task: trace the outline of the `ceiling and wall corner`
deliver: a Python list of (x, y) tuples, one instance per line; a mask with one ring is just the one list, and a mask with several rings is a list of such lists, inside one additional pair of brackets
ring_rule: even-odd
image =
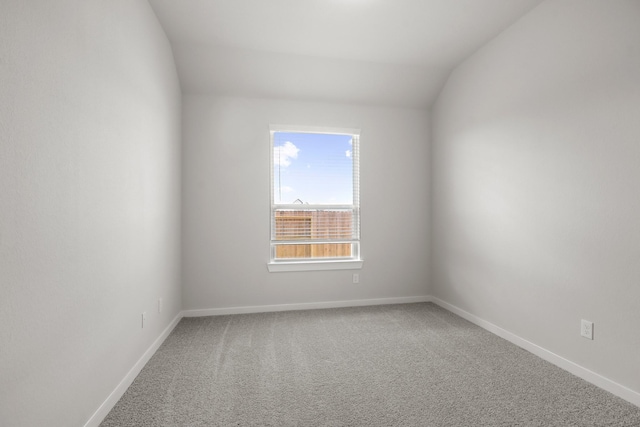
[[(327, 297), (325, 291), (299, 286), (305, 277), (294, 275), (276, 285), (289, 299), (278, 299), (256, 286), (233, 287), (240, 270), (248, 283), (263, 273), (233, 261), (220, 272), (210, 258), (212, 249), (228, 258), (241, 252), (236, 246), (228, 253), (211, 228), (200, 227), (220, 212), (220, 201), (250, 205), (269, 190), (266, 180), (259, 189), (251, 178), (262, 165), (267, 145), (244, 157), (236, 145), (246, 148), (270, 121), (317, 120), (355, 127), (366, 122), (375, 147), (362, 150), (368, 182), (369, 229), (397, 219), (397, 212), (374, 200), (378, 187), (392, 193), (396, 204), (417, 205), (401, 227), (367, 235), (371, 258), (388, 256), (381, 244), (395, 238), (412, 241), (390, 265), (363, 272), (360, 289), (330, 284), (329, 298), (385, 297), (421, 291), (430, 272), (421, 255), (429, 252), (430, 229), (437, 231), (436, 295), (638, 390), (640, 378), (633, 374), (639, 348), (633, 326), (637, 320), (637, 226), (636, 167), (638, 86), (637, 28), (630, 11), (596, 1), (545, 2), (538, 0), (307, 0), (148, 0), (32, 2), (3, 1), (0, 25), (0, 115), (0, 200), (10, 202), (0, 219), (0, 336), (5, 344), (0, 349), (0, 419), (8, 425), (81, 425), (95, 410), (180, 310), (180, 164), (190, 189), (184, 200), (192, 243), (186, 262), (200, 265), (182, 275), (208, 291), (206, 303), (241, 304), (250, 301), (278, 303)], [(384, 170), (410, 178), (412, 191), (434, 178), (435, 197), (403, 193), (377, 171)], [(572, 323), (581, 310), (597, 323), (598, 337), (592, 342), (581, 341)], [(539, 230), (514, 227), (518, 222), (486, 223), (494, 213), (521, 213), (508, 219), (556, 226)], [(245, 161), (241, 191), (228, 187), (224, 173), (236, 171), (234, 161)], [(609, 64), (588, 56), (592, 46), (608, 48)], [(362, 286), (374, 279), (404, 285), (398, 289)], [(556, 34), (569, 39), (568, 51), (555, 51)], [(217, 273), (230, 283), (216, 289), (206, 288)], [(536, 102), (524, 105), (521, 93), (529, 83)], [(498, 142), (482, 146), (467, 143), (479, 134)], [(186, 290), (185, 304), (199, 304), (203, 295)], [(149, 328), (139, 329), (140, 310), (149, 312)], [(247, 221), (248, 226), (267, 238), (264, 223)], [(424, 216), (437, 202), (435, 228)], [(166, 299), (163, 313), (153, 312), (158, 295)], [(435, 145), (429, 144), (430, 125), (437, 126)], [(517, 184), (530, 186), (534, 193), (517, 193)], [(585, 19), (604, 25), (573, 27)], [(523, 40), (535, 48), (532, 55), (520, 47)], [(430, 109), (436, 101), (437, 119), (430, 123)], [(538, 322), (537, 307), (543, 307), (545, 325)], [(236, 236), (221, 234), (229, 243), (238, 244)], [(260, 260), (261, 249), (252, 248), (249, 254)], [(558, 64), (564, 80), (556, 87)], [(242, 138), (231, 142), (236, 125)], [(595, 89), (556, 92), (557, 88)], [(536, 137), (527, 141), (518, 129)], [(535, 168), (526, 162), (542, 158)], [(553, 32), (540, 27), (552, 23)]]
[[(547, 192), (545, 173), (556, 174), (573, 201), (586, 206), (598, 205), (582, 184), (563, 181), (564, 173), (583, 177), (583, 183), (592, 182), (604, 201), (613, 199), (624, 185), (604, 185), (571, 163), (573, 159), (615, 170), (618, 160), (607, 149), (592, 157), (589, 152), (603, 149), (586, 134), (581, 134), (591, 147), (582, 153), (576, 140), (564, 139), (556, 145), (544, 145), (558, 135), (550, 134), (547, 140), (521, 148), (527, 138), (513, 130), (521, 125), (535, 134), (542, 132), (530, 120), (566, 135), (592, 125), (591, 135), (597, 135), (618, 112), (624, 139), (635, 132), (618, 107), (628, 104), (635, 79), (624, 71), (635, 59), (624, 56), (625, 40), (617, 35), (614, 16), (634, 2), (562, 1), (368, 1), (244, 1), (238, 2), (149, 0), (171, 41), (186, 101), (190, 135), (185, 142), (196, 167), (189, 173), (194, 176), (204, 171), (231, 172), (233, 166), (219, 159), (205, 160), (211, 150), (228, 150), (220, 135), (249, 116), (243, 135), (269, 123), (268, 116), (309, 117), (310, 110), (327, 117), (340, 105), (429, 110), (435, 103), (437, 115), (432, 122), (437, 131), (423, 141), (437, 152), (431, 163), (434, 171), (423, 177), (427, 183), (432, 178), (435, 196), (427, 195), (427, 203), (436, 217), (427, 233), (434, 233), (432, 289), (437, 295), (519, 334), (637, 389), (640, 377), (626, 378), (634, 359), (621, 357), (613, 368), (606, 345), (638, 353), (615, 329), (591, 356), (580, 352), (586, 343), (566, 341), (575, 338), (571, 318), (579, 316), (578, 309), (601, 316), (631, 336), (632, 313), (624, 297), (617, 299), (587, 278), (561, 280), (553, 274), (569, 267), (559, 261), (542, 257), (535, 265), (517, 247), (501, 247), (509, 236), (509, 221), (488, 224), (483, 220), (499, 218), (500, 209), (516, 209), (515, 202), (529, 205), (529, 212), (539, 212), (547, 206), (562, 216), (573, 212), (562, 193)], [(185, 303), (271, 301), (273, 294), (260, 295), (249, 287), (212, 289), (208, 284), (215, 273), (229, 283), (237, 280), (236, 269), (221, 268), (196, 254), (223, 251), (212, 230), (201, 228), (208, 220), (200, 218), (189, 225), (193, 245), (185, 249), (194, 255), (188, 257)], [(618, 260), (604, 256), (608, 264), (622, 267), (614, 276), (623, 278), (614, 288), (620, 295), (636, 295), (628, 278), (637, 278), (633, 269), (624, 268), (628, 259), (621, 253)], [(574, 211), (577, 240), (590, 240), (589, 221), (597, 227), (599, 211), (593, 210), (590, 219)], [(594, 82), (599, 96), (564, 111), (563, 91), (575, 87), (578, 100), (588, 92)], [(192, 202), (187, 202), (187, 215), (201, 215), (195, 208), (205, 199), (211, 212), (217, 201), (191, 184)], [(467, 144), (476, 124), (498, 132), (480, 145)], [(599, 61), (592, 53), (609, 42), (610, 54), (623, 65), (617, 69)], [(620, 105), (607, 92), (607, 77), (620, 75), (616, 82), (624, 87)], [(563, 254), (567, 241), (557, 241), (546, 253), (559, 252), (558, 259), (575, 259), (581, 248)], [(509, 185), (519, 182), (546, 186), (535, 195), (520, 193)], [(420, 281), (425, 272), (397, 267), (395, 276)], [(295, 298), (320, 298), (316, 288), (306, 293), (285, 279)], [(559, 326), (530, 321), (541, 307)], [(539, 171), (529, 160), (545, 155), (544, 149), (555, 153)], [(608, 107), (605, 121), (592, 116), (602, 100)], [(533, 244), (543, 244), (544, 230), (525, 236)], [(350, 117), (373, 117), (371, 110), (358, 109), (349, 112)], [(286, 99), (284, 104), (274, 101), (241, 101), (237, 97)], [(352, 290), (334, 289), (332, 296), (358, 297)], [(630, 222), (624, 211), (618, 211), (620, 225)], [(609, 303), (595, 308), (594, 294)], [(525, 116), (512, 117), (512, 108), (523, 109)], [(511, 118), (498, 130), (491, 127), (504, 118)], [(536, 274), (549, 278), (549, 283), (533, 281)], [(457, 204), (471, 206), (467, 212), (456, 212)], [(608, 225), (614, 235), (621, 237), (625, 232)], [(562, 304), (570, 298), (575, 291), (577, 304)], [(558, 236), (566, 235), (571, 228), (557, 229)], [(598, 266), (596, 256), (583, 266)], [(228, 190), (219, 186), (209, 189), (225, 194)], [(382, 146), (370, 150), (384, 157)], [(558, 117), (545, 117), (545, 111), (558, 113)], [(491, 204), (479, 197), (489, 192)], [(389, 290), (379, 286), (374, 297)], [(559, 40), (572, 47), (562, 51)], [(385, 162), (371, 159), (377, 169)], [(252, 272), (248, 283), (262, 273)], [(483, 236), (473, 243), (464, 238)], [(544, 202), (549, 196), (555, 201), (548, 206)], [(602, 34), (592, 31), (601, 23)], [(514, 235), (527, 230), (515, 227)], [(552, 223), (561, 217), (547, 216)], [(583, 25), (590, 18), (595, 26)]]
[[(464, 0), (452, 2), (443, 0), (386, 2), (376, 1), (210, 1), (191, 0), (182, 2), (149, 0), (171, 41), (184, 94), (183, 121), (183, 293), (185, 310), (342, 300), (424, 296), (428, 291), (428, 219), (421, 213), (428, 210), (429, 146), (428, 110), (451, 70), (461, 60), (540, 2), (529, 0)], [(268, 182), (259, 178), (269, 176), (267, 131), (270, 123), (287, 123), (364, 128), (363, 137), (368, 141), (362, 152), (363, 206), (368, 206), (369, 215), (363, 219), (363, 256), (370, 258), (362, 278), (371, 277), (367, 286), (344, 287), (344, 276), (336, 272), (306, 275), (303, 287), (297, 274), (273, 276), (266, 272), (268, 223)], [(402, 212), (373, 193), (388, 189), (386, 198), (414, 208)], [(232, 223), (247, 230), (244, 246), (225, 224)], [(398, 223), (393, 232), (380, 224)], [(386, 242), (396, 255), (391, 259)]]
[(274, 0), (269, 1), (253, 0), (230, 1), (216, 0), (149, 0), (172, 44), (183, 91), (187, 93), (345, 103), (426, 109), (431, 106), (450, 72), (455, 66), (538, 4), (542, 0), (423, 0), (402, 0), (390, 2), (377, 0), (310, 0), (306, 1)]

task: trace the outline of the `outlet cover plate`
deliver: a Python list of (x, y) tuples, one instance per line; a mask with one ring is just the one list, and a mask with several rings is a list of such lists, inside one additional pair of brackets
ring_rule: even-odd
[(593, 340), (593, 335), (594, 323), (590, 321), (582, 319), (581, 324), (581, 336), (588, 339)]

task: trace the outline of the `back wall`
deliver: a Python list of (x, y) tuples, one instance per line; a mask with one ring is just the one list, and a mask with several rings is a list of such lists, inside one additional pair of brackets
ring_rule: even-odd
[[(183, 302), (185, 310), (420, 296), (427, 295), (428, 265), (428, 184), (429, 179), (428, 112), (423, 110), (370, 107), (272, 100), (185, 95), (183, 109)], [(269, 260), (270, 164), (269, 124), (361, 128), (361, 179), (362, 241), (361, 252), (364, 262), (359, 284), (352, 284), (352, 270), (269, 273), (266, 266)]]

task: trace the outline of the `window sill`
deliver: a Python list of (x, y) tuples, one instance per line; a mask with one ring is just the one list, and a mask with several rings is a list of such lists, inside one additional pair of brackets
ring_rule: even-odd
[(302, 261), (280, 262), (271, 262), (267, 264), (268, 271), (271, 272), (311, 271), (334, 270), (350, 270), (361, 269), (363, 265), (364, 260), (332, 260), (330, 261)]

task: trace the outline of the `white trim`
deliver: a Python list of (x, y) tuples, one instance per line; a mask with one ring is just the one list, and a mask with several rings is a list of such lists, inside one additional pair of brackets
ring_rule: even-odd
[(640, 393), (626, 387), (560, 356), (521, 337), (466, 311), (435, 297), (431, 297), (432, 302), (449, 311), (520, 347), (566, 371), (631, 403), (640, 407)]
[(275, 312), (300, 310), (319, 309), (349, 307), (366, 306), (428, 302), (432, 301), (430, 296), (414, 296), (412, 297), (401, 297), (358, 300), (334, 301), (311, 303), (284, 304), (274, 305), (248, 306), (240, 307), (218, 308), (202, 309), (186, 310), (181, 313), (185, 317), (195, 317), (224, 315), (254, 313)]
[(176, 316), (155, 341), (151, 345), (134, 365), (102, 404), (85, 424), (84, 427), (98, 427), (133, 382), (142, 369), (173, 330), (182, 318), (182, 311), (176, 315)]
[(311, 261), (294, 261), (290, 262), (282, 261), (276, 261), (268, 263), (267, 266), (269, 272), (281, 272), (304, 271), (315, 271), (338, 270), (353, 270), (362, 268), (364, 261), (362, 260), (342, 260), (320, 261), (313, 260)]
[(310, 126), (288, 125), (284, 125), (270, 124), (269, 127), (270, 132), (285, 132), (308, 133), (338, 134), (343, 134), (360, 135), (362, 129), (352, 128), (329, 127), (317, 126)]
[[(284, 259), (276, 259), (276, 245), (295, 244), (304, 245), (330, 243), (342, 243), (342, 240), (332, 239), (295, 239), (295, 242), (283, 241), (276, 241), (276, 212), (290, 210), (314, 211), (333, 210), (351, 211), (352, 215), (351, 239), (347, 240), (352, 244), (349, 262), (358, 262), (360, 257), (360, 200), (359, 151), (360, 129), (338, 128), (312, 126), (274, 125), (269, 125), (270, 133), (270, 202), (271, 209), (270, 218), (270, 261), (268, 265), (269, 272), (296, 271), (336, 270), (345, 269), (360, 269), (362, 265), (329, 264), (320, 258), (312, 258), (310, 262), (306, 261), (294, 263)], [(350, 135), (352, 139), (352, 152), (351, 156), (353, 168), (352, 186), (353, 196), (352, 204), (348, 205), (341, 204), (333, 205), (312, 204), (308, 205), (275, 203), (274, 190), (274, 135), (278, 132), (307, 133)]]

